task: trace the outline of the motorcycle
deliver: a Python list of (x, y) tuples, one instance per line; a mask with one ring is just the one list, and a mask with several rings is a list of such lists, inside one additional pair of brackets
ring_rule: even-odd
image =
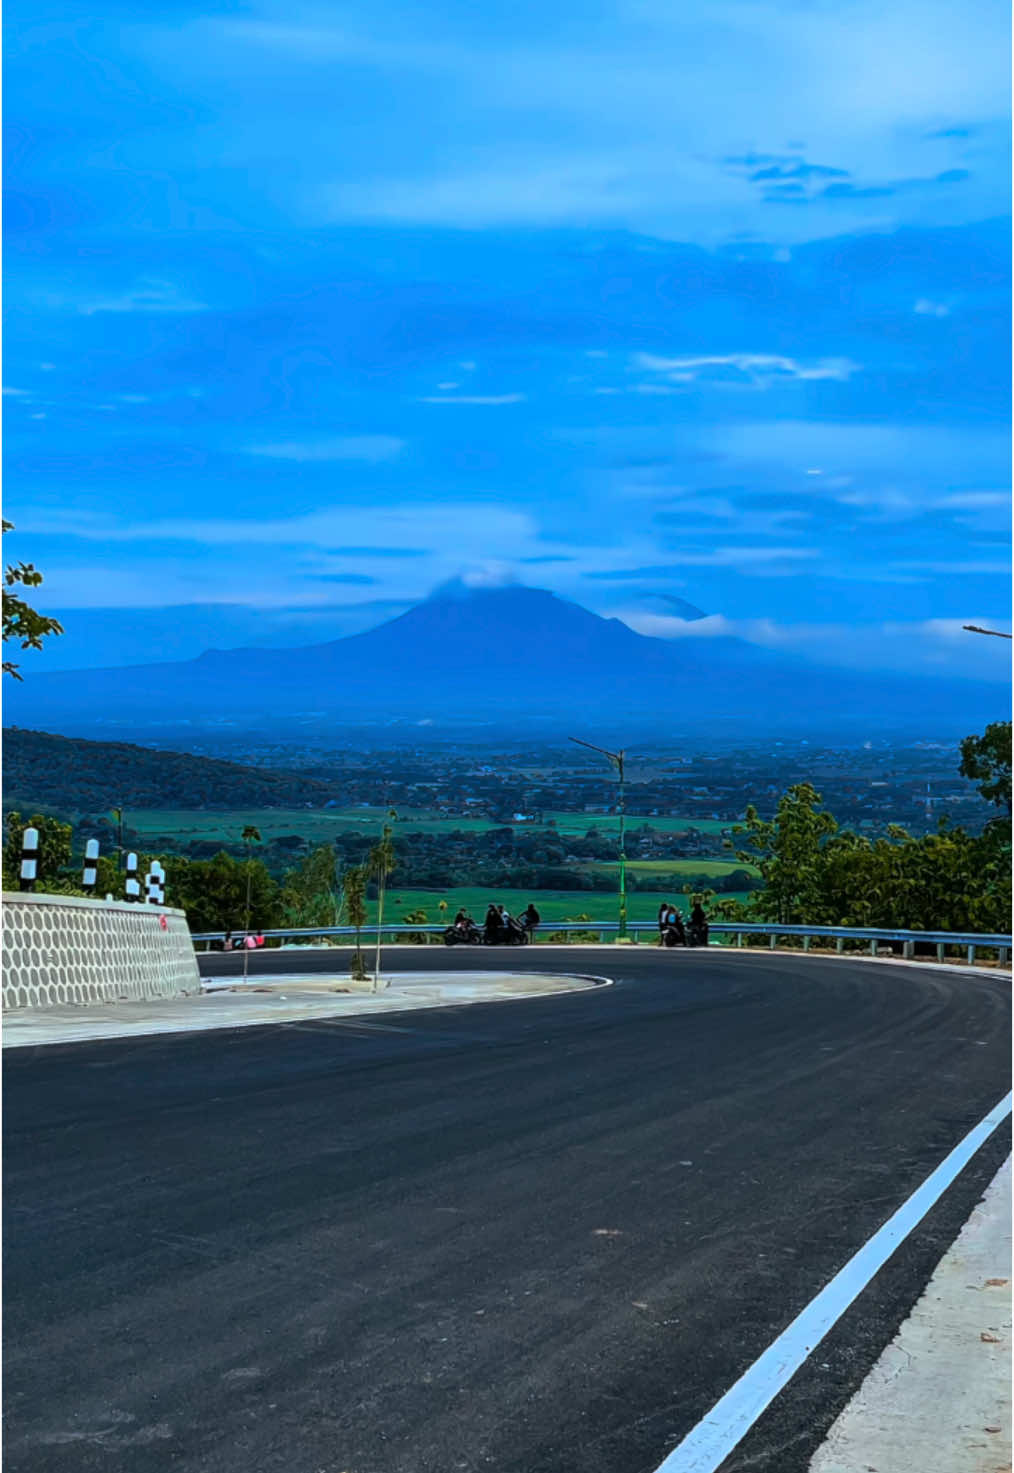
[(692, 947), (707, 946), (709, 939), (709, 928), (707, 922), (697, 922), (691, 921), (687, 929), (687, 945)]
[(664, 947), (670, 948), (687, 945), (687, 937), (681, 925), (666, 925), (662, 931), (662, 943)]
[(446, 929), (443, 936), (444, 941), (447, 946), (452, 946), (460, 944), (473, 945), (480, 945), (485, 943), (485, 937), (483, 931), (470, 919), (464, 926), (453, 925)]
[(491, 936), (487, 934), (485, 944), (490, 945), (526, 945), (530, 939), (527, 929), (520, 920), (512, 917), (507, 921), (506, 926), (502, 926)]

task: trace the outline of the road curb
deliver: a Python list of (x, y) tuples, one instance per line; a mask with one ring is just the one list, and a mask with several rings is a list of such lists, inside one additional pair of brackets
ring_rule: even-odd
[(837, 1421), (810, 1464), (810, 1473), (908, 1473), (917, 1468), (939, 1473), (998, 1473), (1011, 1467), (1011, 1157), (1007, 1159), (948, 1252), (944, 1255), (916, 1306)]

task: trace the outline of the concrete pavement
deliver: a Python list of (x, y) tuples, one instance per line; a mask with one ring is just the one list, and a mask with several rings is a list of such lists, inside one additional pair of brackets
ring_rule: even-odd
[(260, 969), (246, 983), (236, 975), (202, 977), (202, 992), (178, 998), (77, 1007), (69, 1006), (10, 1012), (3, 1017), (2, 1044), (5, 1049), (146, 1036), (393, 1013), (418, 1009), (537, 997), (604, 985), (609, 979), (543, 972), (401, 972), (382, 976), (379, 991), (371, 983), (352, 982), (346, 973), (278, 974)]

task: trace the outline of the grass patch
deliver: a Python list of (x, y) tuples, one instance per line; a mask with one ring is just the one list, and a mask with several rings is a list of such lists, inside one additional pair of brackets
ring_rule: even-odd
[[(512, 914), (519, 914), (531, 899), (541, 914), (543, 927), (572, 918), (587, 916), (593, 922), (615, 922), (618, 917), (618, 897), (599, 892), (577, 891), (537, 891), (501, 889), (496, 891), (479, 887), (459, 887), (443, 891), (396, 889), (389, 891), (385, 900), (385, 921), (397, 925), (408, 912), (425, 910), (428, 924), (439, 924), (445, 917), (448, 925), (463, 905), (480, 924), (491, 901), (503, 903)], [(631, 921), (655, 921), (661, 904), (669, 900), (684, 911), (689, 911), (690, 899), (680, 894), (640, 891), (628, 895), (628, 916)], [(746, 891), (721, 897), (747, 901)], [(371, 923), (376, 921), (376, 904), (368, 905)], [(439, 910), (440, 900), (446, 901), (446, 912)]]
[[(337, 834), (359, 831), (369, 834), (379, 833), (388, 812), (382, 807), (339, 809), (263, 809), (211, 811), (198, 809), (127, 810), (124, 822), (143, 838), (160, 835), (188, 840), (237, 842), (246, 824), (256, 826), (265, 839), (297, 834), (311, 843), (329, 843)], [(396, 831), (432, 833), (483, 832), (499, 826), (487, 818), (445, 817), (426, 809), (400, 809)], [(617, 818), (612, 815), (554, 812), (545, 815), (555, 820), (555, 832), (561, 835), (583, 835), (593, 828), (611, 835), (617, 832)], [(645, 824), (659, 833), (674, 833), (693, 827), (705, 833), (718, 833), (729, 824), (712, 820), (665, 818), (640, 819), (628, 816), (628, 830)], [(548, 825), (520, 824), (514, 826), (520, 831), (549, 832)]]

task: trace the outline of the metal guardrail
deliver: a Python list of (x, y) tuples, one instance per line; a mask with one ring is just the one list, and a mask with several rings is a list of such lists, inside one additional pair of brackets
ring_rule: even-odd
[[(811, 940), (834, 940), (837, 953), (844, 952), (846, 942), (868, 942), (870, 955), (878, 956), (878, 943), (901, 943), (903, 957), (914, 957), (916, 944), (935, 944), (938, 959), (943, 961), (947, 947), (964, 949), (968, 963), (973, 963), (978, 950), (998, 951), (1000, 961), (1006, 961), (1012, 946), (1012, 935), (996, 933), (955, 933), (943, 931), (919, 931), (883, 928), (858, 928), (754, 922), (709, 922), (710, 937), (731, 936), (737, 948), (743, 946), (745, 937), (763, 936), (768, 938), (770, 949), (776, 949), (778, 937), (797, 937), (802, 939), (802, 950), (809, 951)], [(617, 922), (543, 922), (539, 928), (542, 935), (598, 934), (600, 941), (619, 930)], [(287, 928), (258, 932), (267, 940), (323, 937), (354, 938), (357, 932), (350, 926)], [(382, 926), (381, 937), (393, 939), (408, 935), (424, 935), (427, 944), (431, 937), (442, 938), (447, 925), (428, 923), (404, 923)], [(628, 922), (628, 931), (633, 937), (657, 934), (657, 922)], [(196, 934), (191, 938), (195, 943), (225, 941), (226, 931)], [(360, 937), (377, 939), (378, 927), (373, 924), (360, 928)]]

